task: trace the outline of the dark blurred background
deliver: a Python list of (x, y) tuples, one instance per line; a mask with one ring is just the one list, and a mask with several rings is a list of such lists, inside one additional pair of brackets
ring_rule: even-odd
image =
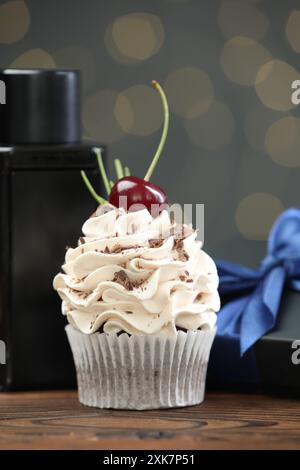
[(111, 175), (113, 158), (118, 157), (131, 168), (133, 174), (143, 176), (150, 162), (160, 137), (162, 114), (159, 98), (149, 85), (152, 79), (160, 80), (168, 95), (172, 112), (169, 136), (165, 151), (151, 181), (164, 187), (172, 201), (184, 203), (205, 203), (205, 247), (212, 255), (252, 264), (256, 263), (265, 249), (264, 241), (275, 218), (286, 206), (299, 205), (300, 149), (300, 126), (299, 109), (291, 103), (291, 82), (299, 78), (300, 28), (300, 3), (296, 0), (200, 0), (26, 0), (0, 1), (0, 67), (79, 68), (83, 75), (83, 100), (82, 119), (84, 136), (107, 144)]

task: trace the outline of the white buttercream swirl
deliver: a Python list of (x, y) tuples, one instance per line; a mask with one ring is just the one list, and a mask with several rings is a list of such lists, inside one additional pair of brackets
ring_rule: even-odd
[(91, 334), (103, 327), (103, 331), (109, 334), (124, 331), (130, 334), (141, 335), (167, 334), (175, 335), (178, 327), (189, 330), (204, 329), (213, 329), (216, 322), (216, 313), (221, 306), (217, 290), (218, 278), (215, 262), (201, 249), (202, 243), (196, 240), (196, 232), (191, 229), (178, 240), (175, 235), (182, 226), (172, 224), (166, 210), (154, 219), (146, 209), (130, 213), (110, 207), (108, 212), (102, 214), (103, 208), (83, 224), (82, 231), (84, 235), (75, 249), (69, 248), (66, 253), (63, 271), (55, 277), (53, 285), (62, 299), (62, 310), (72, 325), (84, 333)]

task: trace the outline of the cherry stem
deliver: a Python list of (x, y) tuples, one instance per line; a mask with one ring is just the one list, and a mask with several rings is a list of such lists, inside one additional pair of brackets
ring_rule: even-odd
[(105, 169), (102, 157), (102, 150), (99, 148), (94, 148), (95, 153), (96, 153), (99, 169), (103, 182), (105, 189), (108, 195), (110, 194), (111, 189), (110, 185)]
[(125, 176), (130, 176), (131, 175), (129, 167), (126, 166), (124, 169)]
[(103, 198), (97, 194), (87, 176), (85, 172), (83, 170), (80, 172), (83, 180), (87, 188), (92, 196), (96, 201), (99, 204), (104, 204), (108, 202)]
[(163, 106), (164, 116), (164, 122), (163, 129), (159, 145), (147, 172), (144, 178), (145, 181), (149, 181), (155, 168), (157, 164), (165, 144), (166, 139), (168, 131), (169, 123), (169, 109), (167, 99), (165, 93), (160, 85), (157, 81), (153, 80), (152, 85), (158, 92), (161, 98)]
[(111, 189), (113, 188), (114, 184), (115, 183), (111, 180), (109, 181)]
[(115, 170), (117, 175), (118, 180), (124, 177), (124, 174), (122, 165), (120, 160), (119, 159), (115, 159), (114, 162), (115, 166)]

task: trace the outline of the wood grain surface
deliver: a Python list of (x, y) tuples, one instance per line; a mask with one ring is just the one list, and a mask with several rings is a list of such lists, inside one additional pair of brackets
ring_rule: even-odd
[(296, 400), (259, 395), (222, 393), (208, 393), (205, 402), (199, 406), (165, 410), (143, 411), (101, 410), (82, 406), (78, 403), (76, 393), (71, 391), (57, 391), (53, 392), (39, 392), (0, 394), (0, 449), (103, 449), (107, 450), (122, 449), (174, 449), (178, 450), (197, 449), (300, 449), (300, 403)]

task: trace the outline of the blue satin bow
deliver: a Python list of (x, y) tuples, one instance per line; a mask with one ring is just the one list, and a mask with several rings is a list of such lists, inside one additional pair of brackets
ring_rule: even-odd
[(260, 338), (275, 326), (283, 288), (287, 286), (300, 292), (300, 209), (290, 208), (281, 214), (274, 224), (269, 234), (267, 255), (261, 263), (257, 270), (250, 269), (230, 262), (222, 261), (217, 262), (220, 281), (220, 294), (236, 294), (237, 298), (227, 303), (218, 314), (218, 334), (223, 336), (240, 337), (240, 351), (242, 355)]

